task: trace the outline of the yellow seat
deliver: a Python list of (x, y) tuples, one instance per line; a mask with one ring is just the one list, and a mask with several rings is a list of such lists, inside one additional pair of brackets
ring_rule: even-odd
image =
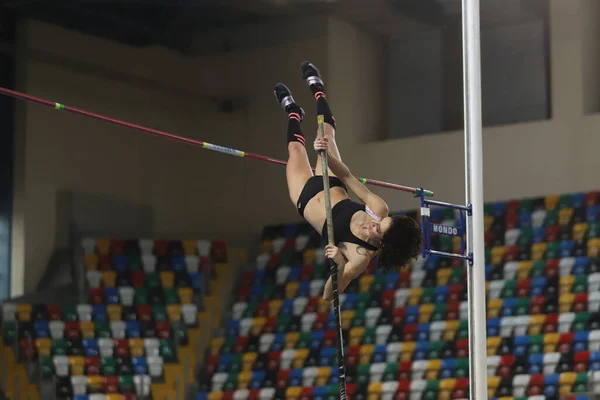
[(575, 383), (577, 374), (574, 372), (565, 372), (560, 375), (559, 380), (559, 395), (564, 396), (571, 394), (574, 383)]
[(196, 255), (197, 253), (197, 241), (195, 240), (184, 240), (182, 243), (185, 255)]
[(556, 333), (552, 332), (554, 333), (548, 333), (544, 335), (544, 353), (552, 353), (556, 351), (556, 347), (558, 343), (560, 338), (560, 333)]
[(352, 346), (356, 346), (361, 344), (364, 333), (365, 328), (363, 327), (355, 327), (350, 330), (350, 334), (349, 345)]
[(181, 310), (181, 306), (178, 304), (170, 304), (166, 306), (166, 308), (168, 316), (170, 322), (177, 322), (181, 320), (182, 315)]
[(308, 249), (304, 251), (303, 256), (303, 261), (304, 265), (314, 264), (316, 260), (316, 249)]
[(106, 309), (107, 309), (107, 313), (110, 321), (118, 321), (122, 320), (122, 306), (120, 305), (108, 305)]
[(309, 354), (309, 349), (297, 349), (294, 355), (294, 357), (292, 361), (292, 367), (296, 369), (302, 369)]
[(298, 399), (301, 395), (302, 388), (300, 387), (290, 387), (286, 389), (286, 399)]
[(596, 238), (588, 240), (587, 245), (587, 253), (588, 257), (593, 258), (597, 258), (600, 254), (600, 238)]
[(572, 307), (575, 296), (575, 295), (571, 293), (565, 292), (566, 293), (561, 293), (559, 299), (559, 313), (565, 313), (570, 312)]
[(545, 209), (548, 210), (554, 210), (556, 207), (559, 200), (559, 195), (550, 195), (545, 198)]
[(161, 285), (163, 289), (168, 289), (173, 288), (174, 284), (174, 273), (171, 271), (164, 271), (160, 273), (160, 275)]
[(438, 395), (438, 399), (441, 400), (450, 400), (452, 392), (455, 386), (456, 380), (453, 378), (447, 378), (449, 379), (444, 379), (440, 381), (440, 385)]
[(371, 362), (372, 355), (374, 351), (375, 346), (372, 344), (361, 345), (359, 352), (359, 364), (364, 365), (370, 364)]
[(412, 361), (414, 351), (416, 346), (416, 342), (404, 342), (400, 353), (400, 361), (403, 362), (408, 361)]
[(367, 275), (362, 275), (359, 280), (359, 292), (362, 293), (368, 293), (374, 281), (374, 275), (369, 274)]
[(331, 302), (327, 301), (322, 298), (320, 298), (318, 299), (317, 308), (317, 312), (320, 313), (327, 313), (331, 311)]
[(571, 208), (564, 208), (559, 211), (559, 226), (564, 227), (568, 226), (571, 220), (573, 213), (573, 209)]
[(69, 362), (71, 371), (71, 375), (76, 376), (81, 376), (85, 374), (84, 368), (85, 366), (85, 358), (81, 356), (73, 356), (69, 357)]
[(487, 350), (487, 355), (490, 356), (496, 355), (497, 351), (498, 348), (501, 342), (501, 337), (488, 337), (487, 340), (487, 346), (486, 344)]
[(269, 311), (269, 316), (271, 317), (279, 315), (279, 312), (282, 306), (283, 301), (281, 300), (271, 300), (268, 307)]
[(368, 385), (368, 397), (366, 397), (370, 400), (379, 400), (382, 393), (382, 389), (383, 383), (381, 382), (373, 382)]
[(211, 400), (222, 400), (224, 396), (224, 393), (220, 391), (211, 391), (208, 396), (208, 399)]
[(575, 277), (572, 275), (564, 275), (566, 276), (561, 276), (559, 282), (559, 293), (561, 294), (570, 293), (575, 280)]
[(181, 304), (192, 304), (193, 302), (193, 290), (189, 287), (181, 287), (183, 288), (178, 288), (178, 296)]
[(426, 323), (430, 322), (432, 313), (433, 313), (435, 305), (433, 304), (422, 304), (419, 310), (419, 323)]
[(84, 262), (87, 271), (93, 271), (97, 270), (99, 258), (98, 255), (94, 254), (85, 254), (84, 258)]
[(110, 252), (110, 240), (108, 239), (97, 239), (96, 242), (96, 249), (99, 255), (108, 255)]
[(346, 310), (342, 312), (341, 318), (342, 322), (342, 328), (345, 329), (349, 329), (355, 314), (355, 310)]
[(443, 340), (446, 341), (454, 341), (455, 339), (457, 330), (459, 325), (459, 321), (457, 320), (450, 320), (452, 321), (447, 321), (443, 333)]
[(439, 371), (440, 370), (442, 361), (438, 359), (434, 359), (436, 360), (429, 360), (426, 370), (425, 377), (426, 380), (437, 380)]
[(114, 271), (102, 271), (101, 277), (103, 286), (106, 288), (114, 288), (116, 284), (116, 272)]
[(440, 286), (446, 286), (450, 277), (451, 273), (451, 269), (449, 268), (443, 268), (438, 270), (437, 275), (437, 285)]
[(533, 261), (539, 261), (544, 259), (544, 257), (547, 245), (546, 243), (535, 243), (532, 245), (531, 252), (531, 257)]
[(51, 355), (51, 350), (52, 344), (51, 339), (46, 338), (42, 338), (40, 339), (36, 339), (36, 345), (37, 351), (40, 357), (41, 356), (46, 357)]
[(493, 265), (497, 265), (501, 264), (504, 258), (505, 249), (504, 246), (497, 246), (492, 248), (491, 257), (491, 264)]
[(273, 244), (272, 240), (264, 240), (261, 242), (260, 249), (261, 254), (268, 254), (272, 253), (273, 249)]
[(288, 349), (294, 349), (299, 339), (300, 333), (298, 332), (291, 332), (286, 335), (285, 342), (285, 348)]
[(587, 230), (587, 223), (583, 222), (578, 223), (574, 224), (572, 231), (573, 240), (576, 241), (581, 241), (585, 239), (585, 237)]
[(499, 317), (500, 311), (502, 307), (503, 303), (503, 299), (497, 298), (489, 300), (487, 307), (487, 317), (490, 318), (495, 318)]
[(319, 367), (317, 371), (315, 386), (323, 386), (327, 384), (329, 380), (329, 378), (331, 374), (331, 368), (329, 367)]
[(95, 338), (95, 323), (91, 321), (81, 321), (80, 324), (80, 328), (81, 334), (83, 339), (91, 339)]
[(529, 327), (529, 335), (537, 335), (541, 333), (543, 324), (547, 316), (539, 314), (536, 314), (531, 316)]
[(32, 305), (30, 304), (17, 304), (16, 308), (16, 312), (17, 316), (19, 322), (30, 322), (31, 320)]
[(144, 343), (144, 339), (129, 339), (130, 352), (133, 357), (143, 357), (145, 353)]
[(484, 219), (484, 228), (485, 232), (486, 232), (490, 230), (492, 226), (494, 221), (494, 217), (492, 216), (485, 216)]
[(296, 297), (296, 294), (298, 290), (299, 284), (298, 282), (290, 282), (286, 284), (285, 289), (285, 298), (288, 299), (292, 299)]
[[(530, 277), (530, 273), (533, 266), (533, 262), (531, 261), (522, 261), (518, 263), (517, 272), (517, 279), (520, 280), (525, 280), (529, 278)], [(544, 246), (544, 253), (546, 244), (542, 243)]]
[(105, 400), (123, 400), (123, 395), (118, 393), (111, 393), (105, 395)]
[(258, 318), (254, 318), (251, 328), (251, 334), (254, 336), (258, 336), (261, 334), (265, 324), (266, 324), (266, 318), (264, 317), (256, 317)]
[(422, 293), (423, 289), (419, 287), (420, 288), (411, 288), (409, 294), (407, 301), (408, 306), (415, 305), (416, 305), (420, 304), (420, 300)]
[(455, 236), (456, 237), (452, 237), (452, 251), (455, 253), (460, 253), (461, 251), (461, 237)]
[(495, 394), (500, 382), (501, 377), (495, 376), (488, 376), (487, 381), (488, 393), (488, 397), (492, 398), (495, 397)]
[(252, 377), (252, 371), (244, 370), (238, 374), (238, 389), (240, 390), (247, 389), (250, 381)]
[(220, 350), (224, 343), (224, 337), (220, 337), (216, 338), (213, 338), (211, 342), (211, 354), (214, 355), (218, 355), (220, 352)]
[(102, 376), (95, 375), (93, 376), (88, 376), (88, 387), (91, 391), (95, 392), (104, 391), (104, 377)]
[(252, 368), (257, 359), (258, 355), (258, 353), (254, 352), (244, 353), (242, 360), (242, 370), (245, 371), (252, 371)]

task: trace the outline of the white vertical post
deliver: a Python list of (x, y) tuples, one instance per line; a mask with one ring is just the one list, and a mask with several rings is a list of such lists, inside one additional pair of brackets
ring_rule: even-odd
[(462, 0), (463, 52), (465, 152), (466, 202), (472, 205), (472, 214), (467, 231), (467, 253), (472, 253), (474, 262), (467, 266), (468, 276), (468, 315), (470, 387), (470, 400), (487, 400), (486, 322), (485, 265), (483, 196), (482, 151), (481, 90), (480, 33), (480, 11), (479, 0)]

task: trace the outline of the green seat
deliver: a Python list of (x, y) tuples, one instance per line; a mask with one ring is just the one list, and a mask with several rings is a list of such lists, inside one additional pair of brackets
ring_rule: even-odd
[(359, 293), (357, 297), (355, 308), (356, 311), (360, 310), (364, 310), (368, 307), (369, 299), (369, 293)]
[(366, 315), (366, 310), (363, 308), (361, 308), (356, 310), (352, 320), (351, 326), (354, 327), (361, 327), (365, 326), (366, 322), (366, 318), (365, 313)]
[(573, 294), (586, 293), (588, 292), (588, 275), (576, 275), (575, 278), (574, 283), (572, 289)]
[(158, 322), (161, 321), (168, 321), (168, 319), (166, 309), (164, 305), (160, 304), (156, 305), (154, 305), (152, 309), (153, 311), (153, 317), (154, 321)]
[(462, 283), (464, 280), (465, 272), (465, 268), (461, 267), (455, 267), (457, 268), (452, 268), (450, 277), (449, 278), (449, 285), (458, 284)]
[(364, 333), (363, 340), (363, 344), (366, 345), (371, 344), (375, 344), (376, 340), (376, 327), (366, 327)]
[(78, 316), (77, 312), (76, 307), (75, 305), (66, 305), (62, 307), (63, 319), (63, 321), (68, 322), (77, 322), (78, 320)]
[(524, 246), (532, 243), (532, 228), (530, 227), (525, 227), (520, 230), (519, 236), (517, 241), (517, 245)]
[(134, 251), (135, 252), (130, 252), (126, 254), (126, 261), (127, 267), (129, 271), (138, 271), (142, 270), (142, 266), (143, 267), (141, 258), (138, 252)]
[(3, 342), (5, 346), (10, 346), (15, 344), (17, 335), (17, 322), (15, 321), (7, 320), (2, 323)]
[(572, 205), (572, 197), (570, 194), (560, 195), (557, 205), (558, 210), (559, 209), (570, 208)]
[(109, 327), (109, 323), (105, 321), (99, 321), (95, 323), (95, 330), (96, 338), (110, 338), (111, 336), (111, 332)]
[(338, 400), (339, 398), (339, 385), (337, 384), (331, 384), (327, 386), (327, 389), (326, 400)]
[(399, 363), (395, 362), (393, 363), (388, 363), (385, 368), (382, 381), (384, 382), (391, 381), (396, 381), (397, 379), (398, 372), (399, 368)]
[(592, 222), (588, 222), (586, 238), (589, 239), (599, 238), (600, 236), (600, 222), (594, 221)]
[(135, 392), (134, 380), (133, 376), (129, 375), (121, 375), (118, 377), (119, 387), (119, 391), (123, 393)]
[(530, 297), (526, 297), (524, 298), (518, 298), (516, 307), (515, 311), (515, 315), (518, 316), (529, 315), (530, 313), (530, 307), (531, 299)]
[(288, 327), (291, 321), (291, 316), (288, 314), (284, 315), (280, 315), (277, 321), (276, 330), (277, 333), (287, 333)]
[(438, 400), (439, 382), (438, 380), (431, 380), (427, 382), (422, 398), (424, 400)]
[(515, 280), (506, 280), (504, 284), (503, 288), (501, 292), (501, 298), (510, 298), (515, 297), (517, 284)]
[(275, 289), (275, 285), (265, 285), (262, 292), (260, 296), (260, 300), (270, 300), (274, 297)]
[(457, 339), (464, 339), (468, 338), (468, 321), (461, 320), (459, 323), (459, 325), (457, 331)]
[(439, 238), (439, 250), (445, 252), (452, 252), (453, 248), (453, 238), (452, 236), (444, 235), (440, 235)]
[(421, 294), (420, 303), (423, 304), (429, 304), (434, 303), (435, 295), (435, 288), (427, 287), (423, 289)]
[(227, 336), (224, 338), (224, 342), (220, 350), (220, 354), (232, 354), (235, 344), (235, 337)]
[(559, 242), (549, 242), (551, 243), (547, 243), (546, 249), (546, 253), (545, 258), (548, 260), (555, 259), (559, 258), (559, 254), (560, 246)]
[(233, 372), (229, 373), (224, 385), (224, 390), (227, 391), (232, 391), (236, 389), (237, 388), (238, 374), (237, 372)]
[(428, 359), (430, 360), (443, 359), (442, 355), (445, 347), (445, 342), (441, 341), (436, 341), (434, 342), (430, 342), (430, 345), (428, 355)]
[(449, 219), (451, 220), (455, 219), (455, 213), (453, 209), (449, 208), (443, 208), (441, 211), (441, 216), (442, 220), (446, 220)]
[(48, 356), (44, 357), (39, 357), (41, 372), (42, 377), (46, 379), (51, 378), (53, 377), (54, 373), (54, 371), (52, 357)]
[(149, 304), (148, 289), (144, 287), (145, 288), (135, 288), (134, 291), (134, 303), (137, 305), (144, 305)]
[(67, 355), (69, 344), (67, 340), (63, 339), (53, 339), (52, 342), (51, 353), (56, 356), (60, 355), (63, 356)]
[(558, 210), (554, 209), (554, 210), (547, 211), (546, 216), (545, 222), (545, 226), (556, 226), (558, 223)]
[(116, 361), (115, 357), (110, 356), (112, 357), (102, 357), (101, 360), (101, 371), (103, 376), (115, 376), (116, 374)]
[(576, 378), (573, 387), (573, 392), (578, 393), (583, 393), (588, 391), (588, 374), (585, 372), (581, 372), (576, 375)]
[(145, 274), (145, 287), (146, 287), (150, 289), (156, 289), (161, 287), (160, 277), (158, 273), (156, 272), (153, 272)]
[(520, 200), (519, 201), (519, 214), (524, 214), (531, 213), (533, 210), (533, 203), (534, 205), (533, 199), (522, 199)]
[(469, 362), (468, 358), (458, 358), (460, 359), (456, 359), (455, 368), (455, 377), (458, 378), (464, 378), (468, 377), (469, 371)]
[(532, 279), (533, 278), (540, 277), (544, 277), (545, 275), (545, 261), (543, 260), (538, 260), (533, 263), (532, 268), (530, 274)]
[(531, 335), (529, 341), (528, 351), (528, 355), (536, 354), (540, 354), (543, 353), (543, 341), (544, 335), (539, 334), (537, 335)]
[(171, 323), (172, 328), (174, 335), (176, 339), (180, 344), (184, 345), (188, 343), (187, 328), (185, 322), (186, 321), (181, 320), (179, 321), (175, 321)]
[(377, 275), (376, 275), (370, 290), (373, 292), (380, 292), (384, 290), (386, 280), (386, 276), (383, 274), (379, 274)]
[(490, 246), (486, 246), (484, 252), (485, 250), (485, 263), (486, 265), (490, 264), (491, 258), (491, 248)]
[(306, 349), (310, 347), (311, 343), (311, 336), (312, 338), (311, 332), (301, 332), (297, 343), (296, 344), (296, 349)]
[(170, 304), (179, 304), (179, 300), (177, 292), (175, 288), (171, 288), (167, 289), (164, 289), (163, 291), (165, 304), (169, 305)]
[(492, 214), (492, 204), (490, 203), (484, 203), (484, 216), (491, 216)]
[(446, 320), (447, 308), (447, 304), (445, 303), (436, 303), (434, 308), (434, 312), (432, 314), (432, 322), (439, 321), (444, 321)]
[(324, 279), (328, 278), (328, 268), (326, 264), (327, 263), (320, 263), (322, 264), (315, 263), (313, 267), (313, 273), (312, 278), (313, 280)]
[(575, 318), (572, 329), (572, 331), (578, 332), (583, 331), (587, 331), (588, 323), (590, 317), (589, 312), (578, 312), (580, 313), (576, 313)]
[(294, 251), (286, 250), (281, 253), (281, 259), (280, 257), (281, 263), (281, 265), (288, 266), (292, 264), (292, 260), (294, 255)]
[(239, 373), (241, 370), (243, 362), (243, 355), (241, 354), (234, 354), (233, 356), (232, 354), (231, 362), (229, 366), (229, 371), (233, 373), (234, 372)]
[(356, 371), (357, 377), (356, 381), (357, 385), (361, 385), (362, 384), (367, 385), (369, 384), (370, 374), (370, 365), (359, 365)]
[(243, 318), (251, 318), (255, 317), (257, 309), (258, 303), (255, 301), (251, 301), (247, 303), (247, 306), (243, 313)]

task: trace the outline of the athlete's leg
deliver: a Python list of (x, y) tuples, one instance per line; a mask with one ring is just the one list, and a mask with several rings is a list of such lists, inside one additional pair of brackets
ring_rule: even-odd
[(312, 171), (305, 146), (305, 139), (301, 129), (301, 123), (305, 112), (295, 103), (290, 91), (285, 85), (278, 83), (275, 87), (275, 95), (278, 101), (288, 114), (288, 129), (287, 136), (289, 156), (286, 168), (286, 175), (289, 193), (291, 201), (296, 205), (301, 192), (309, 178), (313, 176)]
[[(341, 156), (335, 140), (335, 120), (327, 102), (324, 85), (318, 69), (311, 63), (306, 61), (302, 63), (301, 67), (302, 71), (302, 75), (308, 84), (314, 96), (317, 103), (317, 115), (324, 115), (324, 134), (329, 140), (329, 152), (337, 158), (341, 160)], [(322, 175), (322, 166), (320, 156), (318, 156), (315, 169), (316, 171), (316, 175)], [(330, 170), (328, 174), (333, 175)]]

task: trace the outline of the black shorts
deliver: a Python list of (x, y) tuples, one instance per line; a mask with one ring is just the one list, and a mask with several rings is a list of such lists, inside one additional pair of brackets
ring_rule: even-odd
[[(297, 202), (297, 208), (300, 215), (304, 218), (304, 210), (309, 201), (315, 196), (319, 193), (324, 190), (323, 180), (323, 176), (312, 176), (306, 183), (301, 193)], [(347, 187), (339, 178), (335, 177), (329, 177), (330, 188), (337, 187), (341, 187), (347, 191)]]

